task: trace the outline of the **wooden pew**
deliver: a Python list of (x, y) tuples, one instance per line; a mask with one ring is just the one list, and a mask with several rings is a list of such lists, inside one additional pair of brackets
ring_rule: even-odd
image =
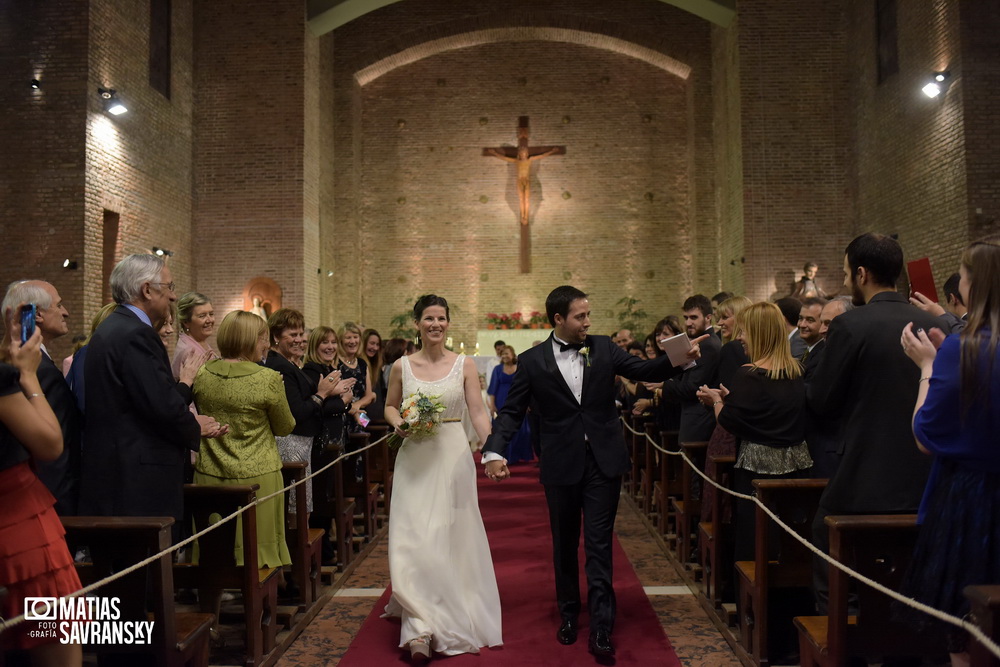
[[(633, 416), (630, 410), (623, 406), (620, 410), (620, 416), (622, 424), (622, 430), (624, 439), (628, 452), (632, 455), (632, 434), (629, 428), (632, 427)], [(625, 473), (623, 477), (623, 492), (631, 497), (634, 493), (636, 481), (633, 476), (634, 468), (634, 462)]]
[[(757, 505), (755, 523), (755, 559), (751, 561), (740, 561), (735, 564), (738, 598), (738, 617), (740, 632), (740, 647), (751, 664), (763, 667), (770, 664), (769, 651), (769, 597), (781, 588), (787, 594), (796, 589), (807, 600), (812, 581), (812, 552), (784, 530), (772, 528), (773, 523), (761, 507)], [(799, 535), (809, 540), (812, 523), (819, 505), (819, 500), (827, 484), (827, 479), (760, 479), (752, 481), (757, 498), (785, 522)]]
[(639, 433), (628, 432), (630, 437), (627, 442), (630, 448), (631, 457), (632, 496), (636, 503), (641, 507), (646, 504), (646, 500), (643, 496), (644, 491), (643, 478), (648, 476), (645, 469), (646, 461), (646, 456), (645, 452), (647, 443), (645, 436), (645, 424), (652, 419), (649, 415), (631, 415), (631, 427)]
[[(702, 569), (702, 590), (711, 607), (721, 614), (723, 609), (723, 603), (730, 600), (723, 600), (723, 590), (727, 588), (732, 576), (732, 529), (731, 518), (725, 518), (732, 506), (732, 496), (720, 491), (716, 491), (710, 514), (699, 523), (699, 544), (700, 562)], [(732, 475), (736, 456), (709, 456), (709, 476), (713, 481), (731, 488)]]
[[(353, 498), (355, 505), (355, 525), (362, 525), (362, 536), (355, 535), (354, 541), (359, 545), (372, 541), (377, 531), (377, 519), (379, 487), (369, 477), (370, 467), (368, 462), (371, 455), (371, 449), (346, 458), (342, 467), (345, 497)], [(348, 451), (356, 451), (368, 445), (371, 437), (368, 433), (350, 433)], [(363, 458), (360, 466), (355, 465), (355, 455)], [(362, 478), (357, 478), (359, 471)]]
[[(368, 459), (369, 475), (370, 482), (379, 485), (379, 493), (378, 497), (382, 508), (377, 515), (378, 525), (382, 526), (388, 519), (390, 508), (393, 477), (392, 460), (388, 444), (384, 441), (370, 450), (370, 455)], [(370, 435), (371, 441), (378, 441), (391, 432), (387, 423), (371, 423), (367, 428)]]
[[(304, 612), (319, 599), (319, 591), (321, 564), (321, 545), (324, 529), (309, 528), (309, 516), (304, 512), (298, 512), (293, 515), (289, 514), (290, 499), (294, 493), (297, 508), (306, 508), (306, 485), (312, 481), (297, 485), (285, 495), (286, 542), (292, 558), (293, 581), (300, 587), (300, 608)], [(306, 478), (306, 462), (296, 462), (284, 462), (282, 470), (283, 480), (286, 487), (295, 482)]]
[[(657, 450), (659, 472), (658, 477), (653, 483), (653, 492), (654, 500), (657, 510), (657, 527), (659, 534), (667, 537), (672, 534), (675, 540), (667, 540), (676, 549), (676, 530), (675, 517), (671, 508), (670, 497), (679, 495), (681, 486), (682, 466), (687, 465), (677, 456), (669, 455)], [(669, 451), (679, 451), (678, 431), (660, 431), (658, 441), (663, 449)]]
[[(963, 593), (969, 601), (971, 606), (971, 621), (977, 625), (987, 636), (995, 642), (1000, 641), (1000, 586), (996, 585), (966, 586)], [(978, 640), (970, 635), (968, 649), (971, 667), (1000, 667), (1000, 660), (987, 650)]]
[[(107, 657), (114, 656), (123, 664), (151, 664), (160, 667), (208, 667), (210, 631), (217, 618), (212, 613), (175, 613), (172, 556), (166, 554), (143, 568), (101, 587), (93, 595), (120, 598), (120, 621), (153, 621), (152, 642), (146, 645), (86, 646), (87, 652), (98, 652), (104, 665)], [(72, 553), (79, 547), (88, 546), (92, 561), (88, 563), (77, 563), (77, 571), (85, 587), (171, 546), (172, 517), (99, 517), (73, 516), (61, 518)]]
[[(678, 561), (698, 574), (697, 567), (690, 562), (694, 553), (695, 531), (697, 523), (700, 517), (700, 499), (695, 497), (693, 480), (696, 474), (687, 463), (681, 460), (681, 486), (679, 495), (671, 499), (671, 509), (675, 514), (677, 542), (677, 555)], [(697, 468), (703, 469), (708, 442), (680, 442), (680, 448)]]
[(642, 500), (641, 507), (644, 514), (653, 520), (655, 509), (654, 486), (659, 477), (660, 469), (657, 456), (659, 453), (654, 446), (654, 442), (661, 446), (659, 427), (654, 418), (649, 418), (644, 423), (644, 432), (642, 438), (642, 445), (638, 451), (643, 457), (643, 463), (641, 467), (640, 479), (641, 495)]
[[(244, 559), (244, 566), (236, 566), (234, 555), (237, 521), (233, 520), (199, 538), (199, 563), (175, 563), (174, 574), (178, 586), (198, 589), (202, 610), (212, 610), (224, 589), (240, 589), (243, 597), (245, 636), (245, 667), (255, 667), (267, 660), (274, 649), (277, 630), (277, 585), (280, 568), (262, 568), (258, 567), (257, 543), (256, 506), (252, 506), (240, 516)], [(197, 532), (253, 502), (260, 485), (203, 485), (187, 484), (184, 489), (185, 519)]]
[[(344, 489), (344, 460), (337, 463), (313, 478), (313, 491), (314, 515), (322, 518), (324, 528), (330, 534), (336, 554), (335, 564), (341, 571), (353, 561), (353, 544), (352, 540), (355, 505), (354, 500), (345, 496)], [(338, 458), (343, 451), (341, 447), (329, 447), (312, 461), (316, 472)]]
[[(886, 656), (945, 657), (944, 635), (920, 630), (891, 620), (891, 599), (866, 585), (858, 583), (858, 615), (848, 616), (848, 599), (850, 577), (837, 568), (830, 566), (830, 593), (827, 616), (795, 617), (794, 622), (799, 634), (802, 667), (837, 666), (846, 664), (850, 656), (870, 656), (880, 659)], [(830, 556), (893, 591), (898, 589), (909, 563), (916, 541), (918, 530), (916, 515), (852, 515), (826, 517), (825, 521), (830, 530)]]

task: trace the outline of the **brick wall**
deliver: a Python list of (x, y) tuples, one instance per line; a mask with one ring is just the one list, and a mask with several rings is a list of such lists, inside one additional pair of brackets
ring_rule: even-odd
[[(716, 99), (728, 127), (727, 146), (716, 145), (728, 174), (743, 179), (724, 186), (721, 195), (730, 261), (743, 258), (744, 292), (754, 300), (786, 295), (807, 259), (820, 264), (819, 283), (830, 290), (840, 283), (843, 249), (851, 237), (853, 214), (849, 193), (848, 119), (853, 102), (844, 95), (848, 83), (847, 52), (854, 44), (845, 35), (845, 22), (840, 3), (775, 0), (740, 4), (737, 19), (728, 30), (735, 35), (716, 35), (716, 64), (727, 69), (726, 79), (720, 82), (728, 92), (739, 92), (739, 128), (734, 127), (734, 101), (730, 98)], [(737, 256), (739, 217), (742, 212), (742, 252)]]
[[(850, 4), (848, 42), (855, 46), (855, 56), (851, 63), (851, 97), (854, 101), (853, 134), (857, 184), (857, 232), (897, 233), (908, 260), (929, 255), (938, 287), (957, 267), (958, 254), (968, 240), (968, 195), (966, 179), (966, 143), (962, 101), (965, 84), (959, 41), (959, 3), (935, 2), (897, 2), (899, 72), (878, 84), (876, 66), (876, 28), (874, 3), (859, 0)], [(935, 70), (951, 70), (952, 88), (937, 99), (929, 99), (919, 91)]]
[(195, 61), (194, 222), (195, 256), (199, 286), (213, 300), (218, 317), (241, 307), (243, 286), (255, 276), (269, 276), (283, 288), (283, 305), (303, 310), (310, 325), (315, 323), (318, 306), (316, 247), (318, 154), (305, 148), (306, 137), (313, 143), (318, 132), (319, 109), (314, 90), (317, 76), (316, 39), (307, 36), (303, 7), (260, 0), (253, 2), (228, 0), (195, 5)]
[[(625, 294), (638, 297), (652, 319), (674, 310), (693, 289), (709, 290), (718, 285), (710, 117), (698, 112), (709, 105), (711, 90), (708, 25), (674, 8), (644, 6), (627, 19), (597, 2), (568, 3), (547, 4), (548, 12), (528, 11), (529, 3), (516, 2), (502, 16), (484, 8), (426, 3), (418, 17), (400, 5), (373, 13), (336, 31), (335, 192), (333, 215), (324, 217), (324, 233), (334, 237), (328, 255), (337, 272), (335, 293), (325, 314), (333, 323), (355, 317), (384, 330), (391, 316), (409, 309), (416, 294), (441, 291), (459, 306), (452, 329), (456, 340), (472, 341), (486, 311), (543, 310), (544, 295), (556, 285), (571, 281), (594, 294), (595, 330), (614, 328), (614, 302)], [(533, 183), (533, 205), (531, 275), (518, 274), (519, 232), (513, 166), (480, 155), (482, 147), (516, 143), (517, 116), (531, 115), (532, 143), (566, 145), (568, 154), (540, 161)], [(568, 30), (597, 40), (596, 46), (544, 40), (497, 43), (478, 37), (485, 30), (504, 30), (511, 25)], [(600, 44), (602, 33), (650, 49), (691, 69), (686, 79), (614, 51), (620, 45)], [(432, 41), (464, 34), (467, 48), (435, 52)], [(379, 63), (409, 48), (411, 63), (394, 70)], [(353, 72), (383, 67), (390, 72), (359, 85)], [(359, 237), (360, 247), (342, 241)]]

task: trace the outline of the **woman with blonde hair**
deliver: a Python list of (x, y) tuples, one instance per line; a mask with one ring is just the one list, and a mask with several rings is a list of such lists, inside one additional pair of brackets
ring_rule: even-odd
[(199, 366), (208, 360), (217, 359), (218, 355), (208, 342), (208, 338), (215, 332), (215, 316), (214, 309), (208, 297), (198, 292), (187, 292), (176, 301), (176, 316), (172, 325), (179, 333), (171, 366), (175, 379), (181, 380), (181, 368), (193, 358), (197, 361)]
[[(733, 488), (738, 492), (751, 495), (753, 479), (799, 478), (807, 476), (812, 463), (805, 440), (805, 389), (800, 362), (793, 358), (780, 309), (774, 303), (762, 302), (746, 307), (735, 315), (736, 338), (744, 344), (750, 362), (740, 367), (732, 376), (729, 387), (722, 383), (717, 390), (704, 385), (698, 391), (698, 398), (714, 412), (718, 423), (738, 440)], [(735, 554), (737, 560), (752, 560), (754, 556), (754, 505), (742, 502), (737, 504)]]
[(368, 418), (364, 410), (376, 399), (369, 366), (365, 359), (361, 349), (362, 339), (362, 331), (358, 325), (352, 322), (345, 322), (337, 332), (340, 343), (340, 347), (337, 354), (337, 367), (343, 378), (354, 378), (356, 382), (353, 386), (353, 401), (348, 412), (355, 422), (350, 427), (353, 432), (361, 432)]
[[(290, 433), (295, 423), (287, 401), (281, 374), (258, 364), (269, 348), (268, 325), (256, 314), (234, 310), (226, 316), (219, 327), (217, 341), (223, 358), (206, 362), (197, 373), (193, 388), (195, 402), (201, 415), (208, 415), (229, 426), (229, 432), (219, 437), (202, 439), (195, 468), (194, 481), (199, 484), (231, 485), (260, 484), (259, 497), (266, 496), (282, 488), (282, 464), (275, 438)], [(278, 496), (259, 505), (257, 511), (258, 559), (261, 567), (280, 567), (291, 563), (284, 535), (285, 530), (283, 496)], [(241, 533), (237, 530), (236, 559), (241, 566), (243, 559)]]

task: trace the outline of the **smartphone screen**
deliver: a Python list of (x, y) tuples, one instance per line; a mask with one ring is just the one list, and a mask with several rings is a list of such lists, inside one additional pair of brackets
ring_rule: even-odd
[(21, 307), (20, 315), (21, 331), (21, 343), (24, 344), (33, 335), (35, 330), (36, 308), (35, 304), (26, 304)]
[(364, 412), (360, 412), (358, 416), (358, 420), (359, 424), (363, 427), (367, 427), (370, 422), (369, 417)]

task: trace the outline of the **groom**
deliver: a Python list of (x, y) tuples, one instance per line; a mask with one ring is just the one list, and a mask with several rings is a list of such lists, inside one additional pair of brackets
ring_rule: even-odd
[[(630, 464), (615, 402), (615, 375), (643, 381), (661, 381), (679, 373), (666, 356), (650, 361), (640, 360), (617, 347), (608, 336), (586, 335), (591, 322), (588, 295), (569, 285), (554, 289), (546, 299), (546, 312), (555, 333), (546, 341), (522, 353), (506, 403), (494, 423), (492, 432), (483, 449), (487, 477), (500, 481), (510, 474), (502, 454), (519, 428), (529, 407), (537, 415), (540, 428), (540, 480), (545, 488), (552, 532), (557, 600), (562, 623), (556, 635), (559, 642), (566, 645), (576, 642), (580, 607), (578, 555), (582, 512), (590, 622), (589, 651), (599, 658), (610, 658), (616, 653), (610, 637), (615, 618), (615, 596), (612, 583), (612, 536), (623, 474)], [(708, 336), (693, 339), (689, 359), (696, 360), (700, 355), (699, 342)]]

